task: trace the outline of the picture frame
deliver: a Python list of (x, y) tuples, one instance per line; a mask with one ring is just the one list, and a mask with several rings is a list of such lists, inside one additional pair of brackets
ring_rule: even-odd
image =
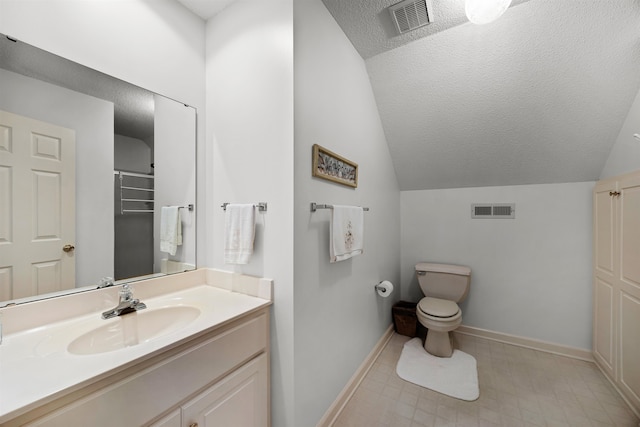
[(312, 169), (312, 176), (327, 180), (350, 187), (357, 188), (358, 182), (358, 167), (357, 163), (351, 161), (317, 144), (313, 144)]

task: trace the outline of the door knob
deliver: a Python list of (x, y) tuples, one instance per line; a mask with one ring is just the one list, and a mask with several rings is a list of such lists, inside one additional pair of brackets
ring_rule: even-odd
[(71, 245), (72, 244), (68, 244), (62, 247), (63, 251), (69, 253), (69, 252), (73, 252), (75, 250), (75, 246)]

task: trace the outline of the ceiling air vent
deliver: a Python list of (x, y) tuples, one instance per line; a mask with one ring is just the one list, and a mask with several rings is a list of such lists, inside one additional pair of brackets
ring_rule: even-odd
[(511, 219), (515, 218), (515, 204), (472, 204), (471, 209), (471, 218), (498, 218)]
[(433, 22), (432, 8), (429, 0), (406, 0), (389, 7), (390, 14), (397, 30), (400, 34), (405, 33)]

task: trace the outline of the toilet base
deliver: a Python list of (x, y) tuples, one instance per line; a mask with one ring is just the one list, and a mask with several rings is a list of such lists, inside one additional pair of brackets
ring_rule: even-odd
[(437, 331), (429, 328), (424, 345), (425, 350), (430, 354), (439, 357), (448, 358), (452, 356), (453, 352), (453, 337), (449, 332), (443, 331)]

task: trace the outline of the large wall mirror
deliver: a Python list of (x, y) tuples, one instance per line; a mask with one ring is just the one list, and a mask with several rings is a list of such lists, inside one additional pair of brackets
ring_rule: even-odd
[(0, 34), (0, 306), (94, 288), (107, 276), (119, 282), (190, 270), (196, 267), (196, 220), (195, 216), (196, 178), (196, 112), (194, 108), (167, 98)]

